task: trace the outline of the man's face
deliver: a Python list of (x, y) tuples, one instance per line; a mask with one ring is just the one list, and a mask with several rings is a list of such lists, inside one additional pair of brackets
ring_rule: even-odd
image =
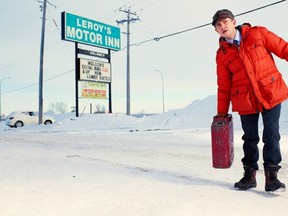
[(215, 24), (215, 31), (220, 34), (220, 36), (230, 39), (234, 39), (234, 38), (236, 34), (236, 30), (235, 28), (236, 22), (235, 18), (233, 21), (231, 18), (222, 18), (224, 19), (219, 19)]

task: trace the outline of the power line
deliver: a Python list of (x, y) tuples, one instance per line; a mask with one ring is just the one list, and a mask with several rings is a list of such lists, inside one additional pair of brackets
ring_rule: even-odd
[[(155, 41), (159, 41), (161, 39), (173, 36), (184, 33), (190, 31), (194, 30), (208, 26), (209, 26), (213, 23), (210, 22), (210, 23), (203, 24), (195, 27), (189, 28), (188, 29), (173, 33), (165, 35), (160, 37), (156, 37), (152, 39), (148, 40), (138, 43), (136, 44), (142, 44), (153, 40)], [(235, 17), (240, 16), (259, 10), (264, 9), (264, 8), (272, 6), (283, 2), (287, 0), (282, 0), (277, 2), (276, 2), (266, 5), (260, 7), (244, 12), (240, 13), (235, 15)]]
[[(7, 94), (15, 92), (21, 90), (35, 86), (39, 84), (39, 82), (26, 86), (16, 89), (2, 93), (3, 94)], [(65, 72), (61, 74), (59, 74), (44, 80), (44, 82), (46, 82), (56, 78), (72, 72), (76, 70), (75, 69), (71, 69), (71, 70)]]
[[(212, 22), (194, 27), (184, 30), (170, 34), (155, 38), (150, 39), (140, 42), (132, 44), (129, 45), (132, 46), (139, 46), (145, 43), (153, 41), (158, 41), (161, 39), (183, 33), (201, 28), (202, 28), (209, 25), (210, 27), (211, 23)], [(235, 15), (235, 17), (240, 16), (257, 11), (283, 2), (287, 0), (282, 0), (273, 3), (256, 8), (245, 12), (240, 13)], [(40, 83), (37, 83), (33, 84), (23, 87), (9, 91), (2, 93), (5, 94), (6, 94), (14, 92), (28, 88), (32, 87), (39, 84)], [(51, 80), (64, 75), (73, 71), (75, 70), (73, 69), (71, 69), (71, 70), (44, 80), (44, 82)], [(1, 70), (14, 65), (15, 64), (19, 62), (17, 62), (7, 66), (6, 67), (2, 67)], [(124, 50), (128, 47), (125, 47), (120, 50), (117, 52), (122, 51)], [(111, 52), (112, 55), (116, 53), (116, 52)], [(17, 11), (12, 11), (10, 12), (15, 12), (20, 13)], [(0, 10), (3, 10), (3, 8), (0, 8)]]
[(11, 10), (12, 9), (1, 8), (0, 6), (0, 10), (10, 13), (14, 13), (19, 14), (22, 16), (28, 16), (36, 18), (39, 18), (39, 16), (31, 14), (26, 13), (21, 11)]

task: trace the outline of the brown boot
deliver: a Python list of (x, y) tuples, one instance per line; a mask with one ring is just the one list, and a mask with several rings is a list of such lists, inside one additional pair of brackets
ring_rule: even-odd
[(240, 190), (246, 190), (250, 188), (255, 188), (257, 186), (256, 179), (256, 169), (251, 167), (248, 167), (244, 166), (244, 176), (240, 181), (235, 183), (234, 188), (236, 188)]
[(285, 191), (286, 189), (285, 184), (279, 181), (277, 177), (278, 170), (282, 167), (281, 166), (275, 165), (265, 165), (264, 168), (266, 180), (265, 185), (265, 191), (269, 192), (278, 191)]

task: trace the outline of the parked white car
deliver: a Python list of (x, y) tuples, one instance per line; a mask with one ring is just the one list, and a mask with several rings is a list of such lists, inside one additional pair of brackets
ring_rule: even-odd
[[(14, 127), (22, 127), (25, 125), (34, 124), (38, 124), (39, 118), (38, 112), (30, 111), (15, 111), (17, 112), (13, 112), (7, 116), (5, 123), (7, 126)], [(55, 123), (55, 119), (53, 117), (44, 115), (42, 119), (44, 124), (46, 125)]]

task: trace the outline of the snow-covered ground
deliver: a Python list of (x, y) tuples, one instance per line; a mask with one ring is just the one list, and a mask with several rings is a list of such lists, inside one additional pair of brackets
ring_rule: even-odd
[[(238, 191), (233, 189), (234, 182), (239, 180), (243, 172), (241, 163), (242, 153), (241, 133), (238, 115), (234, 114), (235, 137), (234, 141), (235, 151), (235, 161), (230, 169), (216, 169), (212, 167), (211, 150), (210, 126), (215, 110), (215, 96), (210, 96), (200, 101), (195, 101), (185, 108), (161, 114), (139, 118), (118, 114), (85, 115), (77, 118), (70, 114), (56, 115), (57, 124), (48, 126), (38, 125), (11, 129), (0, 123), (0, 216), (99, 216), (180, 216), (202, 215), (206, 216), (231, 215), (235, 216), (268, 215), (285, 215), (288, 210), (288, 192), (269, 194), (264, 191), (264, 176), (261, 159), (257, 178), (258, 184), (257, 188), (247, 191)], [(287, 108), (283, 105), (281, 122), (282, 146), (283, 159), (279, 173), (279, 179), (288, 185), (288, 141)]]

